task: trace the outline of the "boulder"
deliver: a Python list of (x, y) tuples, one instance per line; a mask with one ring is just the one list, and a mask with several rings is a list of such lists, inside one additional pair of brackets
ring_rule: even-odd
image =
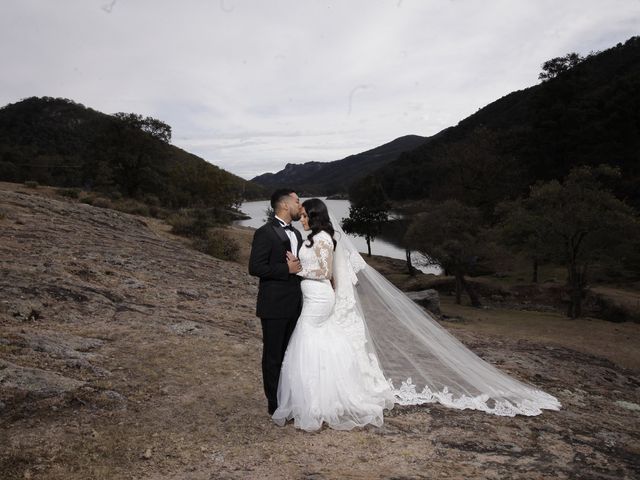
[(441, 315), (439, 294), (437, 290), (433, 289), (428, 289), (420, 291), (412, 292), (408, 292), (407, 295), (410, 299), (424, 307), (431, 312), (437, 315)]

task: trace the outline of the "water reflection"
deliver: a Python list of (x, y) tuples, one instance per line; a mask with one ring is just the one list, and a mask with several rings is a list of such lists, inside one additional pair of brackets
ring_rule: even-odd
[[(372, 255), (378, 255), (405, 260), (406, 256), (405, 249), (400, 246), (397, 240), (406, 229), (407, 221), (400, 215), (393, 213), (392, 217), (398, 219), (390, 224), (381, 235), (371, 243)], [(257, 228), (264, 224), (267, 217), (268, 201), (243, 202), (241, 210), (252, 218), (245, 220), (236, 221), (235, 225)], [(334, 216), (341, 220), (348, 216), (350, 204), (349, 200), (329, 200), (323, 199)], [(440, 274), (441, 270), (438, 266), (426, 265), (427, 259), (422, 255), (416, 252), (412, 252), (412, 262), (416, 268), (426, 273)], [(363, 253), (367, 252), (366, 240), (362, 237), (348, 235), (358, 250)], [(302, 232), (302, 227), (299, 222), (294, 222), (295, 226)]]

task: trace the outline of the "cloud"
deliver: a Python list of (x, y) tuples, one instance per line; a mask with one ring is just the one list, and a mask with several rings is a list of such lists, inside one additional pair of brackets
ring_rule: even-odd
[(0, 105), (35, 95), (63, 96), (108, 113), (123, 111), (155, 116), (172, 125), (175, 144), (246, 178), (283, 168), (287, 162), (330, 161), (369, 149), (406, 134), (433, 135), (503, 95), (535, 84), (543, 61), (573, 51), (584, 53), (605, 49), (636, 34), (640, 18), (640, 2), (624, 0), (489, 0), (482, 2), (467, 0), (354, 0), (346, 2), (279, 0), (270, 1), (200, 0), (181, 2), (166, 0), (109, 1), (105, 0), (6, 0), (0, 7), (0, 56), (4, 74), (0, 79)]

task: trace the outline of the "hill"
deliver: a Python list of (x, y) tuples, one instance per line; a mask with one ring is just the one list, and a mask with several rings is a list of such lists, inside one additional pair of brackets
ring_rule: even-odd
[(276, 188), (280, 186), (294, 186), (305, 195), (330, 195), (347, 192), (350, 185), (355, 181), (396, 159), (403, 152), (414, 148), (426, 142), (427, 138), (415, 135), (408, 135), (396, 139), (388, 143), (365, 152), (349, 156), (343, 159), (330, 162), (309, 162), (302, 164), (287, 164), (284, 169), (276, 173), (266, 173), (256, 177), (251, 180), (261, 185), (272, 188)]
[(565, 176), (573, 166), (606, 163), (621, 167), (623, 179), (616, 187), (617, 196), (640, 208), (640, 51), (640, 37), (634, 37), (624, 43), (602, 52), (590, 55), (575, 66), (540, 84), (508, 94), (444, 131), (431, 141), (403, 154), (396, 160), (378, 169), (374, 174), (391, 198), (397, 200), (457, 197), (476, 205), (485, 201), (489, 209), (496, 201), (524, 193), (530, 185), (539, 180), (558, 179)]
[(595, 319), (570, 320), (551, 313), (481, 310), (444, 303), (442, 309), (460, 320), (442, 324), (480, 356), (522, 380), (532, 382), (561, 399), (564, 409), (537, 417), (496, 417), (477, 411), (447, 409), (439, 405), (397, 407), (386, 413), (384, 426), (345, 432), (325, 429), (313, 435), (273, 424), (267, 414), (261, 379), (261, 332), (254, 314), (257, 283), (242, 265), (218, 260), (186, 247), (180, 238), (171, 236), (159, 221), (40, 195), (39, 191), (0, 183), (0, 416), (0, 479), (42, 478), (71, 480), (93, 478), (224, 479), (435, 478), (455, 478), (637, 478), (640, 439), (635, 418), (640, 408), (637, 347), (640, 330), (638, 323), (613, 324)]
[(243, 197), (250, 198), (263, 195), (261, 188), (169, 143), (172, 128), (158, 120), (133, 114), (107, 115), (67, 99), (46, 97), (32, 97), (0, 108), (0, 180), (15, 182), (34, 181), (59, 187), (80, 187), (116, 195), (143, 199), (150, 196), (166, 207), (227, 206)]

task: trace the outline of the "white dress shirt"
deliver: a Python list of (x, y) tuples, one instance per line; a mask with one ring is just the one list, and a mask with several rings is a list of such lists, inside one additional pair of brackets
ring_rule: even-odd
[[(297, 256), (297, 254), (298, 240), (296, 235), (292, 230), (286, 229), (285, 228), (285, 232), (289, 238), (291, 243), (291, 250), (293, 254)], [(283, 227), (290, 225), (285, 222), (276, 215), (275, 216), (275, 217), (280, 223)]]

